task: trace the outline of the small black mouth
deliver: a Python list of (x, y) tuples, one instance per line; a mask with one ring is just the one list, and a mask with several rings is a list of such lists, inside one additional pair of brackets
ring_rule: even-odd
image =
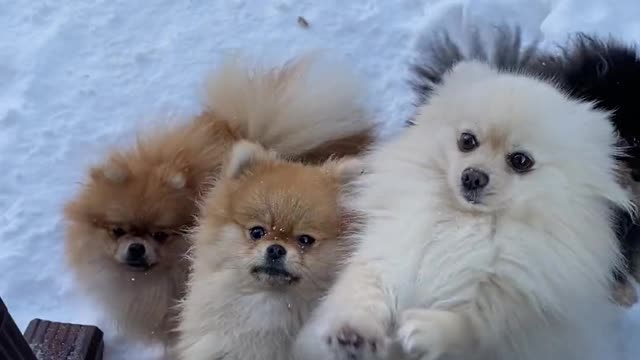
[(137, 262), (129, 261), (131, 262), (126, 262), (125, 264), (129, 269), (129, 270), (137, 272), (145, 272), (150, 270), (156, 265), (154, 264), (149, 264), (149, 263), (145, 261), (140, 261), (142, 262), (136, 261)]
[(462, 191), (463, 198), (469, 203), (475, 205), (482, 205), (481, 196), (478, 191)]
[(256, 266), (251, 269), (251, 274), (257, 277), (263, 277), (260, 275), (265, 275), (269, 279), (291, 283), (299, 281), (299, 276), (294, 275), (281, 267), (271, 266)]

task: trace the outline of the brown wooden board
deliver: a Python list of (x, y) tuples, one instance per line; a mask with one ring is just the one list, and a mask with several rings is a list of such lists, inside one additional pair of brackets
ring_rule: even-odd
[(19, 329), (10, 315), (6, 306), (0, 297), (0, 360), (37, 360)]
[(29, 324), (25, 332), (24, 336), (34, 352), (38, 360), (101, 360), (103, 356), (104, 343), (102, 331), (94, 326), (89, 326), (65, 323), (54, 322), (38, 319), (34, 319)]

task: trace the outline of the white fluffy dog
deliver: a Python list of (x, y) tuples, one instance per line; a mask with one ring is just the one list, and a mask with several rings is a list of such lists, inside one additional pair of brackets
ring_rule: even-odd
[(371, 171), (363, 177), (363, 190), (353, 206), (363, 213), (367, 225), (357, 237), (360, 245), (344, 272), (297, 339), (296, 350), (298, 359), (380, 359), (384, 358), (492, 360), (597, 360), (600, 340), (606, 341), (607, 324), (616, 318), (617, 311), (610, 301), (611, 268), (619, 264), (618, 246), (611, 226), (612, 204), (633, 210), (628, 193), (616, 182), (615, 135), (606, 113), (594, 110), (591, 104), (570, 100), (549, 83), (519, 74), (500, 73), (479, 62), (462, 62), (446, 75), (431, 98), (419, 110), (415, 125), (400, 137), (372, 152), (370, 160)]

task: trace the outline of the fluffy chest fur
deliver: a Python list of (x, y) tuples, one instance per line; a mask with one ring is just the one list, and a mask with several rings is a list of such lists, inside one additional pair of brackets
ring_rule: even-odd
[[(79, 284), (89, 295), (102, 304), (108, 311), (109, 319), (113, 321), (118, 330), (129, 336), (146, 341), (154, 341), (169, 342), (173, 341), (173, 335), (170, 331), (175, 325), (177, 318), (175, 306), (179, 298), (183, 296), (187, 275), (187, 265), (182, 263), (172, 268), (155, 269), (148, 273), (127, 271), (120, 265), (114, 264), (110, 260), (100, 264), (104, 270), (96, 274), (88, 270), (77, 273)], [(90, 264), (95, 266), (98, 262)]]
[(181, 354), (183, 359), (207, 359), (221, 357), (232, 360), (271, 359), (288, 359), (292, 341), (308, 316), (315, 302), (293, 291), (283, 291), (273, 290), (257, 291), (242, 283), (247, 280), (236, 279), (232, 274), (222, 272), (217, 274), (212, 274), (205, 278), (196, 279), (197, 283), (192, 282), (192, 292), (185, 301), (182, 322), (180, 330), (182, 334)]
[[(231, 323), (237, 328), (230, 332), (237, 332), (238, 336), (260, 336), (269, 334), (282, 337), (283, 340), (294, 335), (301, 326), (304, 319), (310, 311), (309, 305), (299, 299), (294, 295), (286, 293), (270, 292), (265, 292), (235, 297), (233, 302), (220, 307), (220, 312), (217, 317), (220, 322)], [(251, 341), (249, 337), (245, 340)]]
[(220, 308), (215, 320), (209, 324), (216, 324), (216, 329), (211, 329), (211, 334), (215, 336), (229, 359), (284, 359), (288, 358), (292, 341), (302, 325), (310, 310), (307, 306), (284, 294), (260, 293), (236, 298), (234, 303)]
[(416, 285), (413, 289), (413, 294), (408, 293), (406, 299), (399, 299), (400, 307), (413, 307), (418, 306), (432, 308), (449, 308), (472, 297), (478, 284), (487, 279), (493, 271), (499, 251), (499, 246), (494, 237), (495, 222), (492, 216), (475, 216), (464, 214), (449, 214), (439, 213), (430, 226), (430, 236), (425, 239), (421, 256), (417, 261), (417, 266), (414, 272), (415, 278), (411, 281)]
[[(609, 208), (605, 202), (594, 198), (560, 198), (544, 206), (533, 204), (530, 209), (486, 213), (459, 211), (444, 194), (437, 178), (430, 178), (428, 172), (391, 180), (393, 172), (382, 169), (367, 177), (368, 186), (357, 201), (356, 207), (365, 210), (367, 225), (359, 237), (361, 244), (351, 262), (368, 264), (379, 278), (385, 293), (389, 295), (395, 317), (408, 308), (423, 308), (435, 310), (480, 309), (496, 324), (503, 324), (513, 332), (508, 334), (509, 339), (486, 356), (503, 359), (516, 358), (528, 359), (543, 354), (572, 354), (573, 343), (591, 349), (593, 344), (587, 344), (584, 339), (605, 338), (603, 325), (614, 318), (614, 310), (608, 300), (611, 265), (617, 263), (619, 257), (607, 215)], [(495, 316), (493, 306), (499, 307), (500, 312), (518, 314), (513, 318)], [(600, 332), (597, 336), (587, 332)]]
[[(607, 215), (610, 210), (604, 201), (593, 198), (558, 197), (554, 202), (543, 200), (520, 212), (508, 211), (487, 213), (460, 211), (454, 206), (439, 178), (427, 168), (406, 162), (407, 169), (400, 170), (398, 163), (384, 157), (394, 155), (391, 151), (380, 155), (377, 168), (364, 180), (365, 189), (354, 205), (366, 214), (367, 227), (359, 237), (361, 244), (352, 261), (371, 264), (380, 276), (386, 292), (390, 294), (397, 312), (416, 306), (437, 309), (450, 309), (465, 305), (483, 292), (482, 287), (491, 286), (514, 297), (523, 298), (533, 312), (540, 311), (578, 320), (594, 306), (607, 306), (611, 265), (617, 263), (619, 257)], [(409, 174), (398, 179), (396, 173)]]

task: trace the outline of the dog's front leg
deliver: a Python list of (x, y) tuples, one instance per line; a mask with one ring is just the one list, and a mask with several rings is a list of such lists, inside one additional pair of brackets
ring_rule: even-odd
[(400, 343), (404, 351), (409, 357), (424, 360), (439, 360), (444, 355), (454, 355), (471, 353), (476, 346), (476, 341), (471, 322), (466, 314), (449, 311), (414, 308), (402, 312), (399, 318), (398, 325), (397, 339)]
[[(366, 264), (351, 264), (345, 271), (328, 296), (315, 313), (307, 329), (303, 330), (298, 339), (296, 347), (297, 359), (305, 360), (316, 359), (357, 360), (366, 360), (385, 359), (390, 341), (388, 334), (391, 326), (393, 309), (391, 305), (391, 295), (386, 291), (381, 279), (373, 268)], [(321, 355), (309, 355), (316, 352), (319, 346), (327, 350)], [(309, 337), (316, 340), (309, 343)]]
[(478, 359), (491, 358), (495, 351), (515, 337), (521, 336), (523, 330), (540, 325), (534, 304), (527, 301), (527, 297), (505, 283), (497, 285), (497, 281), (479, 285), (474, 295), (463, 304), (447, 309), (416, 308), (404, 310), (399, 316), (396, 336), (405, 353), (422, 360), (440, 360), (445, 354), (447, 359)]

